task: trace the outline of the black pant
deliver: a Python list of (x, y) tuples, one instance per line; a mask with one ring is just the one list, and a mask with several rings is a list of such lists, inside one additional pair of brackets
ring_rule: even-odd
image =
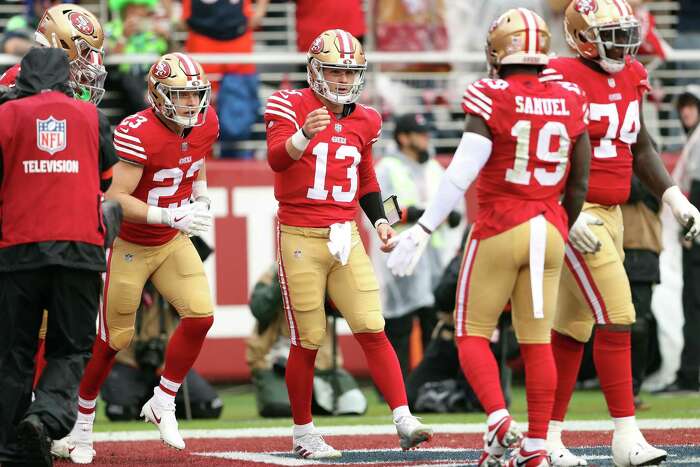
[[(100, 294), (101, 280), (99, 272), (75, 269), (58, 266), (48, 266), (36, 269), (16, 272), (0, 272), (0, 460), (15, 461), (23, 458), (16, 441), (16, 425), (26, 416), (32, 414), (38, 415), (52, 439), (60, 439), (69, 433), (77, 419), (77, 398), (78, 386), (95, 337), (95, 326)], [(38, 347), (38, 336), (44, 309), (48, 310), (48, 325), (45, 346), (46, 365), (35, 390), (35, 401), (31, 403), (32, 387), (35, 364), (34, 358)]]
[(700, 333), (700, 246), (694, 243), (690, 249), (683, 249), (683, 278), (684, 282), (682, 296), (684, 317), (685, 321), (683, 328), (684, 345), (681, 355), (680, 367), (677, 376), (679, 380), (689, 386), (697, 386), (700, 369)]
[(421, 326), (422, 342), (423, 349), (426, 349), (430, 341), (432, 332), (437, 322), (436, 311), (431, 307), (424, 307), (416, 310), (403, 316), (396, 318), (385, 319), (385, 332), (397, 355), (405, 382), (407, 376), (410, 371), (410, 364), (409, 360), (410, 352), (410, 337), (413, 327), (414, 318), (418, 318)]
[(654, 337), (657, 329), (656, 322), (651, 308), (652, 292), (652, 283), (648, 282), (630, 282), (633, 304), (635, 309), (636, 319), (631, 330), (632, 364), (633, 390), (635, 395), (639, 394), (641, 386), (646, 376), (648, 368), (652, 362), (653, 356), (657, 351), (657, 341)]

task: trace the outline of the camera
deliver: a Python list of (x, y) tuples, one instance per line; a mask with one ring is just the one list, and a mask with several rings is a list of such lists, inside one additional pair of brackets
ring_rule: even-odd
[(163, 364), (165, 355), (166, 341), (158, 337), (134, 342), (134, 357), (140, 368), (147, 370), (154, 371), (159, 368)]

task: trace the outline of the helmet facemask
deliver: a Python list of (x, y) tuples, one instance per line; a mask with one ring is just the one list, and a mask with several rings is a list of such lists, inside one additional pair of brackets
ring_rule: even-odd
[(635, 57), (641, 44), (641, 35), (639, 22), (633, 18), (624, 18), (618, 22), (597, 26), (593, 26), (580, 33), (580, 40), (594, 44), (598, 53), (598, 62), (605, 71), (612, 74), (619, 72), (624, 68), (629, 57)]
[(103, 52), (91, 46), (82, 39), (76, 38), (74, 42), (78, 53), (77, 57), (70, 62), (70, 80), (76, 97), (80, 99), (89, 101), (97, 105), (103, 97), (105, 92), (104, 85), (107, 73), (103, 64)]
[[(315, 58), (311, 58), (307, 67), (307, 80), (311, 88), (318, 94), (332, 102), (340, 104), (348, 104), (355, 103), (359, 98), (361, 92), (365, 85), (365, 75), (367, 64), (351, 64), (345, 65), (325, 63)], [(324, 75), (324, 69), (331, 69), (350, 70), (354, 72), (354, 81), (350, 83), (343, 83), (327, 80)], [(331, 86), (337, 90), (340, 87), (345, 88), (349, 88), (348, 92), (342, 93), (331, 91)]]
[[(187, 128), (200, 126), (205, 123), (206, 113), (210, 103), (210, 99), (211, 87), (209, 83), (197, 86), (181, 87), (169, 86), (162, 83), (157, 83), (155, 92), (161, 97), (162, 105), (158, 106), (153, 102), (149, 93), (149, 99), (157, 111), (165, 118), (183, 127)], [(179, 104), (187, 99), (187, 96), (197, 92), (197, 104), (193, 105), (185, 104)]]

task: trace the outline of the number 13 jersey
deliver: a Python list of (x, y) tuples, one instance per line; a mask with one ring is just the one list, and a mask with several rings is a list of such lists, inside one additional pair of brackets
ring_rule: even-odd
[(594, 70), (577, 58), (554, 58), (549, 61), (548, 68), (543, 71), (541, 81), (560, 81), (576, 83), (586, 94), (588, 99), (590, 122), (588, 128), (592, 151), (587, 202), (605, 205), (616, 205), (625, 203), (629, 196), (633, 167), (632, 144), (636, 143), (640, 127), (640, 107), (645, 93), (649, 88), (646, 70), (642, 64), (635, 60), (627, 64), (623, 70), (615, 74), (609, 74)]
[[(117, 154), (122, 161), (143, 166), (143, 171), (140, 181), (132, 193), (134, 197), (150, 205), (164, 208), (180, 206), (189, 202), (192, 192), (192, 186), (212, 149), (212, 145), (218, 139), (219, 127), (216, 111), (210, 106), (207, 111), (205, 122), (202, 126), (190, 128), (183, 137), (175, 133), (159, 120), (152, 107), (127, 117), (114, 130), (113, 141)], [(165, 244), (177, 234), (179, 231), (166, 225), (155, 225), (131, 222), (124, 220), (121, 226), (119, 237), (129, 242), (147, 246), (155, 246)]]
[(479, 175), (476, 185), (479, 209), (472, 233), (473, 238), (484, 239), (505, 231), (541, 214), (558, 229), (564, 239), (568, 236), (567, 215), (559, 203), (569, 172), (569, 157), (577, 139), (586, 129), (587, 104), (584, 93), (575, 85), (568, 83), (540, 83), (537, 75), (517, 74), (504, 79), (482, 79), (468, 86), (463, 96), (462, 107), (465, 113), (481, 117), (489, 128), (493, 144), (491, 155)]
[(299, 161), (290, 158), (284, 146), (287, 139), (303, 125), (309, 113), (324, 106), (311, 89), (305, 88), (300, 90), (276, 91), (268, 100), (264, 114), (267, 131), (268, 162), (275, 172), (275, 196), (279, 203), (278, 217), (281, 224), (302, 227), (327, 227), (335, 223), (349, 221), (356, 216), (358, 205), (357, 200), (368, 193), (381, 191), (376, 179), (372, 157), (371, 147), (380, 135), (382, 118), (375, 109), (357, 103), (350, 114), (340, 119), (330, 112), (331, 121), (327, 128), (313, 137)]

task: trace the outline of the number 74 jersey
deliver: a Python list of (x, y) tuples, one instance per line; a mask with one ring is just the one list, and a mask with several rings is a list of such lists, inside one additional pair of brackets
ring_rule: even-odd
[(299, 160), (293, 162), (284, 149), (285, 141), (303, 125), (309, 113), (324, 106), (311, 89), (277, 91), (269, 97), (264, 114), (267, 132), (268, 162), (275, 172), (275, 196), (279, 203), (278, 217), (281, 224), (302, 227), (327, 227), (335, 223), (353, 220), (358, 208), (358, 199), (368, 193), (380, 191), (373, 165), (371, 146), (378, 140), (381, 130), (381, 116), (372, 108), (357, 103), (348, 115), (339, 119), (331, 113), (331, 121), (327, 128), (314, 137)]
[[(123, 161), (143, 167), (142, 177), (131, 195), (149, 205), (166, 208), (180, 206), (191, 201), (192, 186), (210, 153), (219, 133), (219, 125), (215, 110), (210, 106), (207, 110), (206, 119), (203, 125), (189, 129), (182, 137), (165, 126), (159, 119), (152, 108), (147, 109), (125, 118), (115, 129), (113, 137), (114, 147), (119, 158)], [(147, 246), (157, 246), (167, 243), (177, 234), (177, 230), (165, 225), (155, 225), (136, 223), (124, 220), (118, 236), (129, 242)]]
[(492, 153), (477, 178), (476, 187), (479, 207), (472, 233), (473, 238), (484, 239), (508, 230), (536, 216), (541, 214), (560, 231), (565, 240), (568, 234), (566, 213), (559, 203), (569, 172), (569, 158), (577, 138), (586, 131), (587, 102), (584, 94), (577, 86), (570, 83), (541, 83), (536, 75), (510, 75), (507, 79), (482, 79), (468, 86), (463, 96), (462, 107), (465, 113), (482, 118), (490, 130), (492, 142)]
[(605, 205), (616, 205), (625, 203), (629, 196), (633, 166), (633, 158), (631, 147), (636, 142), (640, 127), (640, 107), (645, 94), (649, 89), (647, 73), (643, 65), (635, 60), (628, 63), (623, 70), (615, 74), (610, 74), (594, 70), (585, 64), (581, 59), (564, 57), (549, 60), (548, 68), (543, 71), (541, 80), (546, 82), (557, 81), (576, 83), (586, 94), (588, 99), (590, 123), (588, 127), (592, 150), (588, 193), (585, 201)]

